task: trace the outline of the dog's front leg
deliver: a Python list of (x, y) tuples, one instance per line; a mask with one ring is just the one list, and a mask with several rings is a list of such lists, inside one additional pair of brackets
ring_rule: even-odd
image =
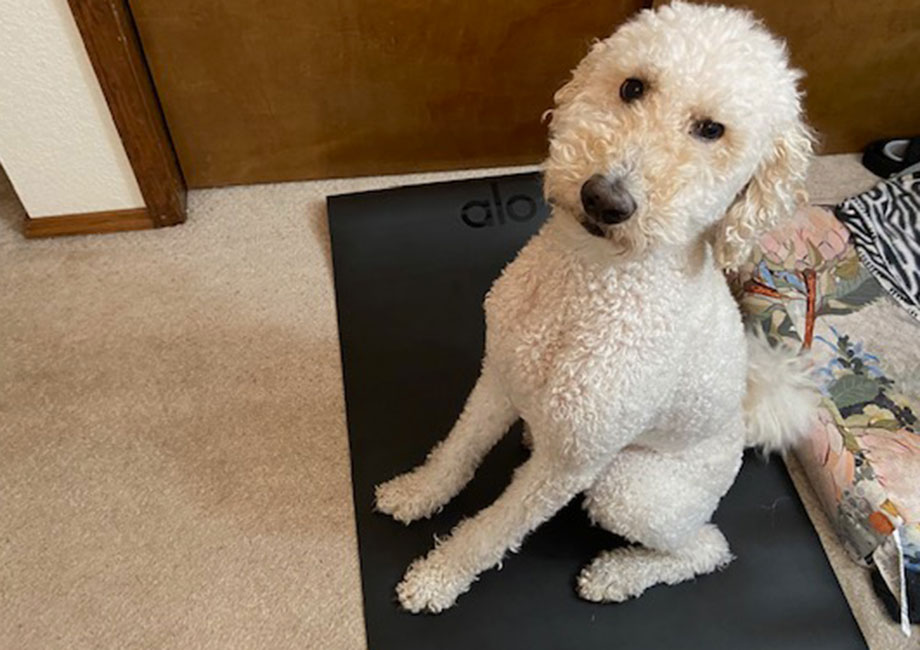
[(379, 511), (389, 514), (399, 521), (406, 523), (431, 515), (455, 496), (469, 481), (483, 458), (517, 418), (517, 413), (505, 393), (498, 377), (486, 362), (478, 380), (469, 397), (462, 413), (448, 436), (432, 450), (423, 464), (408, 472), (376, 487), (376, 506)]
[(549, 454), (542, 454), (538, 448), (530, 459), (517, 470), (511, 483), (502, 495), (490, 506), (457, 526), (449, 538), (439, 543), (425, 557), (414, 561), (396, 590), (401, 606), (412, 612), (427, 611), (437, 613), (451, 606), (459, 595), (467, 591), (479, 573), (498, 564), (508, 549), (516, 550), (527, 534), (552, 516), (591, 482), (592, 475), (584, 470), (575, 472), (572, 467), (560, 468)]

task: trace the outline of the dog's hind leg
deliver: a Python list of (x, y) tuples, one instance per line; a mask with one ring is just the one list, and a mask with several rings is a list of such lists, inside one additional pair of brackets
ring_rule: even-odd
[(485, 364), (460, 416), (448, 436), (431, 451), (423, 464), (408, 472), (376, 487), (376, 508), (405, 523), (421, 518), (430, 516), (459, 493), (469, 481), (483, 458), (515, 421), (518, 415), (494, 373)]
[(595, 523), (642, 546), (623, 547), (602, 553), (579, 575), (577, 587), (580, 595), (590, 601), (620, 601), (637, 596), (655, 584), (676, 584), (716, 570), (728, 564), (732, 558), (726, 539), (709, 520), (722, 495), (729, 487), (737, 470), (741, 452), (740, 444), (736, 460), (729, 453), (717, 463), (708, 463), (695, 458), (692, 462), (646, 449), (628, 447), (621, 451), (595, 484), (586, 493), (585, 506)]
[(602, 553), (579, 574), (577, 586), (579, 595), (587, 600), (598, 602), (619, 602), (640, 595), (648, 588), (657, 584), (675, 584), (689, 580), (699, 575), (710, 573), (730, 563), (732, 557), (726, 539), (714, 524), (707, 523), (691, 535), (679, 549), (666, 551), (642, 546), (620, 548)]

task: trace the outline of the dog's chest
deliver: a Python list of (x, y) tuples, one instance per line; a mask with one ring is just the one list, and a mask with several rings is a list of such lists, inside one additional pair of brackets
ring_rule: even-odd
[(563, 255), (528, 255), (526, 250), (506, 271), (496, 283), (486, 301), (488, 353), (511, 384), (529, 395), (557, 385), (583, 385), (600, 394), (616, 390), (622, 382), (625, 364), (650, 368), (671, 355), (677, 338), (683, 290), (654, 269), (633, 268), (631, 273), (592, 270)]

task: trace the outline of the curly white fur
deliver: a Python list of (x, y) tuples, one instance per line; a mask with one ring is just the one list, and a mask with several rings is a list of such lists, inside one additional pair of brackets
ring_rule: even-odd
[[(550, 128), (550, 153), (545, 165), (545, 191), (554, 215), (496, 281), (485, 301), (487, 336), (481, 375), (456, 426), (420, 467), (377, 488), (377, 508), (406, 523), (433, 514), (463, 488), (485, 455), (518, 416), (526, 422), (533, 450), (503, 495), (412, 564), (396, 592), (407, 610), (437, 612), (451, 606), (481, 572), (496, 565), (534, 529), (581, 492), (592, 521), (642, 546), (603, 553), (579, 577), (578, 592), (589, 600), (623, 600), (657, 583), (675, 583), (722, 567), (732, 559), (725, 538), (708, 520), (738, 472), (747, 438), (743, 405), (749, 355), (739, 313), (719, 268), (738, 265), (759, 233), (791, 210), (804, 177), (812, 140), (802, 123), (796, 71), (789, 69), (785, 49), (745, 12), (679, 3), (642, 13), (608, 39), (595, 45), (557, 95)], [(596, 173), (617, 177), (636, 202), (636, 211), (624, 224), (587, 228), (579, 194), (583, 182)], [(725, 136), (714, 142), (693, 137), (693, 123), (704, 118), (725, 124)], [(638, 101), (622, 102), (617, 91), (626, 78), (643, 78), (648, 91)], [(761, 443), (765, 429), (756, 418), (747, 424)], [(776, 413), (775, 403), (755, 399), (761, 412)]]
[(748, 336), (748, 366), (747, 389), (743, 404), (745, 415), (747, 445), (761, 447), (765, 452), (782, 451), (794, 447), (810, 429), (815, 417), (820, 395), (810, 373), (809, 359), (781, 345), (772, 347), (762, 334), (755, 333)]

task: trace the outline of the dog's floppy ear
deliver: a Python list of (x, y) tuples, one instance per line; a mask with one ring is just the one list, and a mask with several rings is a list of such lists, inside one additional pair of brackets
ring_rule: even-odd
[(735, 270), (746, 260), (758, 238), (781, 220), (792, 215), (797, 207), (807, 199), (804, 188), (807, 170), (813, 148), (814, 137), (811, 131), (799, 118), (784, 128), (744, 189), (740, 192), (722, 220), (716, 224), (714, 235), (714, 251), (717, 262), (726, 270)]

